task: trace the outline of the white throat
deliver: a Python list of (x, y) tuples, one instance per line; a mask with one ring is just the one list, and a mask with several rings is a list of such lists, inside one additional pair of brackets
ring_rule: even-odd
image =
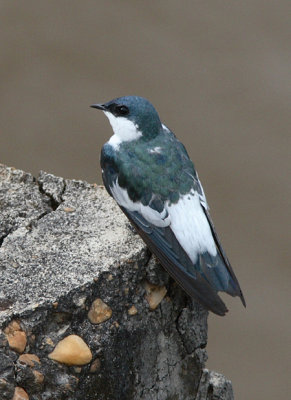
[(113, 130), (114, 134), (107, 143), (111, 144), (114, 148), (118, 148), (121, 143), (123, 142), (136, 140), (142, 136), (142, 133), (138, 130), (138, 126), (131, 121), (124, 117), (115, 117), (111, 112), (104, 111), (104, 113), (108, 118)]

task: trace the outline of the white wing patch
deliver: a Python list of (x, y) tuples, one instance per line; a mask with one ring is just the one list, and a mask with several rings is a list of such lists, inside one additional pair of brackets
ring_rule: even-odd
[(213, 256), (217, 255), (217, 250), (208, 221), (203, 211), (200, 201), (200, 197), (197, 192), (191, 191), (190, 193), (181, 197), (178, 203), (166, 206), (171, 220), (171, 228), (180, 244), (188, 255), (193, 263), (195, 263), (198, 255), (204, 252), (208, 252)]
[(170, 218), (165, 208), (161, 213), (148, 206), (144, 206), (141, 202), (133, 202), (129, 197), (126, 189), (121, 188), (117, 182), (115, 182), (112, 187), (110, 187), (113, 196), (119, 205), (125, 208), (130, 211), (136, 211), (140, 213), (146, 220), (152, 224), (157, 227), (167, 227), (170, 223)]
[(110, 139), (108, 143), (113, 146), (114, 149), (118, 149), (119, 146), (122, 142), (135, 140), (142, 136), (142, 133), (139, 131), (138, 126), (128, 119), (123, 117), (115, 117), (112, 113), (104, 111), (104, 113), (108, 118), (113, 130), (114, 134)]
[(158, 146), (153, 148), (148, 149), (148, 152), (152, 154), (161, 154), (162, 150), (162, 148)]
[(121, 188), (117, 181), (110, 188), (113, 196), (119, 205), (125, 208), (129, 211), (135, 211), (142, 215), (147, 221), (157, 227), (165, 227), (170, 226), (178, 241), (188, 255), (192, 262), (195, 263), (199, 254), (208, 252), (214, 257), (217, 253), (216, 245), (207, 219), (203, 211), (201, 201), (201, 196), (193, 190), (188, 194), (181, 196), (177, 204), (170, 204), (166, 202), (164, 210), (160, 213), (148, 206), (144, 206), (141, 202), (133, 202), (129, 197), (126, 189)]

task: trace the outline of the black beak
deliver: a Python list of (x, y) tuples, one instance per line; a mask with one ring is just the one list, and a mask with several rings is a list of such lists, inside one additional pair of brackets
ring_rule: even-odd
[(98, 109), (104, 111), (106, 111), (106, 107), (104, 105), (100, 104), (92, 104), (90, 107)]

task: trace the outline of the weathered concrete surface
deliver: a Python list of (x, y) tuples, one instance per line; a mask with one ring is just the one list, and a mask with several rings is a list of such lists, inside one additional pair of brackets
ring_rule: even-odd
[[(41, 172), (37, 180), (27, 173), (0, 165), (0, 328), (0, 399), (12, 399), (16, 387), (24, 388), (30, 400), (46, 399), (131, 400), (196, 400), (233, 399), (231, 383), (221, 375), (205, 370), (207, 334), (207, 312), (187, 297), (168, 276), (162, 268), (150, 255), (144, 244), (129, 226), (127, 220), (103, 188), (83, 182), (66, 180)], [(59, 341), (72, 334), (80, 336), (90, 348), (93, 360), (83, 366), (67, 366), (52, 360), (48, 356)], [(95, 299), (101, 299), (112, 311), (112, 317), (99, 324), (92, 324), (88, 318), (88, 312)], [(167, 294), (155, 310), (151, 310), (146, 299), (145, 286), (146, 281), (159, 286), (166, 286)], [(39, 356), (39, 361), (30, 362), (18, 354), (22, 352)]]

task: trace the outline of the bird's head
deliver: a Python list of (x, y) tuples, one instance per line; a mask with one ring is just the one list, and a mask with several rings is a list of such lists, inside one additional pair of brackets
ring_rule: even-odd
[(140, 138), (146, 140), (150, 140), (159, 134), (162, 128), (158, 113), (150, 102), (144, 98), (136, 96), (127, 96), (125, 97), (120, 97), (103, 104), (93, 104), (91, 107), (102, 110), (108, 118), (115, 134), (121, 142), (134, 140)]

